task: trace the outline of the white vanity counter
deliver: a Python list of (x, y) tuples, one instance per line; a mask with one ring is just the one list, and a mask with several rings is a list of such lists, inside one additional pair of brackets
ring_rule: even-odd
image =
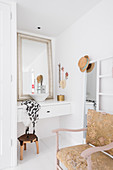
[[(40, 119), (55, 117), (69, 115), (71, 114), (71, 102), (65, 101), (59, 102), (61, 101), (51, 100), (47, 100), (43, 102), (39, 102), (39, 103), (41, 106), (41, 108), (39, 112), (39, 119)], [(23, 122), (23, 121), (25, 118), (26, 106), (21, 105), (21, 102), (18, 102), (17, 111), (17, 122)]]

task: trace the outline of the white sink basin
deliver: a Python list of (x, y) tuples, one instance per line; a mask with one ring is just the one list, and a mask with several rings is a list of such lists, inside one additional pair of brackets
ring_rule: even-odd
[(39, 93), (35, 94), (29, 94), (35, 101), (40, 102), (44, 101), (49, 95), (49, 93), (43, 93), (37, 94)]

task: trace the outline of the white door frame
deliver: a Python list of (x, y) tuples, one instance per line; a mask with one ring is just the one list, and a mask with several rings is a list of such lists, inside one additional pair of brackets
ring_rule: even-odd
[(16, 36), (17, 37), (16, 14), (16, 3), (14, 2), (9, 2), (9, 0), (0, 0), (0, 3), (9, 5), (11, 10), (11, 36), (10, 34), (11, 38), (11, 48), (10, 46), (11, 50), (10, 49), (11, 53), (11, 101), (12, 99), (11, 104), (11, 120), (10, 118), (11, 124), (11, 166), (16, 166), (17, 164), (17, 40)]
[(12, 71), (11, 79), (12, 77), (12, 84), (11, 89), (12, 91), (11, 96), (12, 94), (11, 111), (11, 126), (12, 124), (11, 131), (12, 146), (11, 153), (11, 166), (16, 166), (17, 164), (17, 32), (16, 15), (16, 3), (11, 3), (11, 9), (12, 13), (11, 18), (12, 16), (11, 23), (11, 53), (12, 63), (11, 61), (12, 68), (11, 73)]

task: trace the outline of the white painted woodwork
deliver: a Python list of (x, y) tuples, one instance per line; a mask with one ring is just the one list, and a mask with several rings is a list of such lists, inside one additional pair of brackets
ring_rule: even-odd
[(109, 93), (100, 93), (97, 95), (103, 96), (101, 95), (106, 96), (113, 96), (113, 94)]
[(16, 20), (17, 22), (16, 9), (16, 3), (12, 2), (8, 5), (10, 5), (11, 11), (11, 18), (12, 16), (11, 23), (11, 44), (10, 42), (11, 46), (11, 81), (12, 79), (11, 84), (11, 137), (12, 141), (11, 154), (11, 166), (13, 166), (13, 167), (17, 165), (17, 27)]
[(10, 166), (11, 164), (11, 118), (10, 120), (11, 116), (11, 67), (10, 48), (10, 22), (10, 6), (5, 4), (0, 3), (0, 169), (2, 169)]
[(113, 97), (113, 83), (112, 72), (113, 62), (113, 58), (111, 55), (110, 57), (102, 58), (104, 59), (99, 59), (97, 62), (97, 110), (101, 111), (110, 112), (108, 113), (113, 113), (113, 107), (112, 103)]
[(97, 63), (97, 82), (96, 95), (96, 110), (99, 110), (99, 94), (98, 96), (99, 90), (99, 74), (100, 64), (98, 60)]
[[(97, 62), (97, 80), (96, 97), (96, 110), (99, 111), (104, 111), (109, 113), (113, 113), (113, 107), (112, 103), (113, 95), (113, 80), (112, 73), (113, 61), (113, 57), (111, 56), (109, 57), (103, 58), (96, 60), (89, 61), (91, 62), (89, 63)], [(86, 77), (85, 79), (85, 87), (86, 85)], [(86, 112), (85, 110), (84, 112)]]
[(39, 117), (40, 119), (53, 117), (66, 115), (70, 114), (70, 103), (68, 104), (66, 104), (62, 105), (64, 104), (58, 105), (54, 105), (50, 106), (52, 105), (47, 106), (43, 106), (40, 112), (40, 116)]
[[(111, 55), (110, 57), (102, 58), (97, 60), (93, 60), (89, 62), (92, 63), (97, 62), (97, 80), (96, 97), (96, 109), (97, 111), (106, 112), (112, 114), (113, 114), (113, 106), (112, 102), (113, 98), (113, 81), (112, 72), (113, 62), (113, 58)], [(87, 73), (85, 73), (85, 78), (84, 82), (85, 82), (84, 86), (85, 90), (85, 95), (84, 104), (85, 102), (84, 111), (84, 127), (86, 127), (87, 123), (87, 115), (88, 109), (94, 109), (94, 107), (92, 103), (90, 103), (86, 102), (86, 87)], [(84, 132), (84, 137), (86, 137), (85, 133)]]
[[(39, 119), (51, 118), (55, 117), (68, 115), (71, 114), (71, 103), (69, 102), (63, 101), (65, 102), (60, 102), (52, 100), (47, 100), (49, 101), (41, 102), (40, 105), (41, 105), (41, 109), (39, 113)], [(20, 103), (18, 103), (19, 106), (17, 106), (17, 121), (19, 122), (23, 122), (25, 118), (26, 111), (26, 107), (25, 106), (21, 106), (20, 107)]]
[(103, 78), (112, 77), (112, 74), (107, 74), (103, 75), (99, 75), (99, 78)]

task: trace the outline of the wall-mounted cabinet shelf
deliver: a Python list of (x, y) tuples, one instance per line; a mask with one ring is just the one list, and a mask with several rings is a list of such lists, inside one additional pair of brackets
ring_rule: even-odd
[[(71, 102), (65, 101), (59, 102), (55, 100), (47, 100), (43, 102), (38, 103), (41, 105), (41, 110), (39, 112), (39, 119), (52, 118), (62, 116), (70, 115), (71, 113)], [(21, 106), (21, 102), (18, 102), (17, 111), (17, 122), (21, 122), (26, 123), (27, 120), (29, 123), (29, 117), (26, 113), (26, 107), (22, 105)]]
[(107, 93), (99, 93), (99, 95), (111, 96), (113, 96), (113, 94)]
[(99, 75), (99, 78), (108, 78), (113, 76), (110, 74), (106, 74), (104, 75)]
[(112, 71), (113, 65), (113, 58), (112, 56), (110, 57), (106, 57), (108, 58), (98, 60), (97, 63), (97, 95), (96, 93), (97, 97), (97, 110), (100, 110), (113, 111), (112, 99), (113, 97), (113, 87), (112, 89), (113, 79)]

